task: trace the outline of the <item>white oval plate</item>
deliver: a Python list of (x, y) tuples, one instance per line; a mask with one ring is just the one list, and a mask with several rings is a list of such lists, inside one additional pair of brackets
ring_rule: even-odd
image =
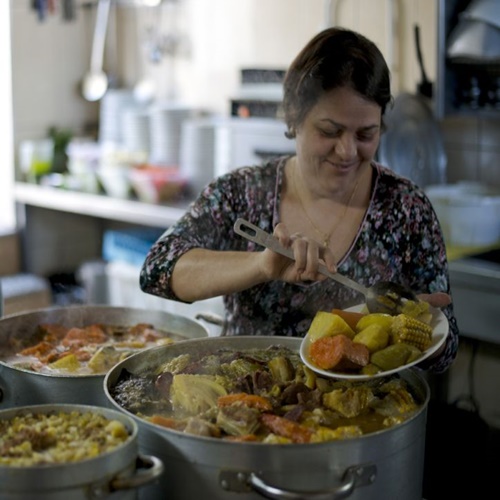
[[(390, 375), (408, 368), (421, 362), (429, 357), (439, 349), (445, 341), (449, 331), (448, 320), (442, 311), (431, 307), (430, 309), (434, 315), (431, 324), (433, 330), (431, 346), (417, 359), (407, 364), (402, 365), (395, 369), (384, 371), (371, 375), (344, 373), (331, 370), (324, 370), (315, 366), (309, 357), (309, 348), (311, 343), (308, 335), (305, 336), (300, 347), (300, 356), (305, 365), (315, 372), (325, 377), (340, 379), (347, 379), (355, 381), (361, 381)], [(345, 309), (346, 311), (361, 312), (365, 310), (365, 303)]]

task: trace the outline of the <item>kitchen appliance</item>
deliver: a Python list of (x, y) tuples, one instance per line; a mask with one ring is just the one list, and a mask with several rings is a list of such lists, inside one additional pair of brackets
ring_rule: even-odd
[(188, 179), (192, 190), (195, 195), (214, 178), (242, 166), (257, 165), (272, 157), (295, 153), (295, 141), (285, 137), (286, 127), (283, 121), (271, 118), (253, 117), (248, 118), (228, 117), (206, 117), (185, 121), (181, 137), (180, 170)]
[(235, 96), (230, 100), (231, 116), (235, 116), (243, 118), (254, 117), (265, 117), (279, 119), (282, 114), (283, 86), (283, 80), (287, 71), (283, 69), (272, 69), (246, 68), (240, 70), (240, 85)]
[(138, 427), (133, 419), (115, 410), (83, 405), (32, 405), (19, 408), (0, 411), (0, 421), (29, 414), (46, 415), (58, 412), (67, 413), (75, 412), (100, 414), (109, 420), (117, 420), (125, 425), (131, 435), (121, 446), (90, 459), (77, 462), (59, 463), (25, 467), (0, 465), (0, 500), (21, 500), (31, 498), (39, 500), (84, 500), (95, 499), (132, 500), (137, 498), (137, 490), (144, 485), (152, 482), (163, 473), (163, 463), (157, 457), (140, 455), (138, 451)]
[(357, 438), (319, 443), (299, 444), (272, 444), (228, 441), (191, 435), (152, 424), (124, 410), (112, 397), (113, 388), (125, 370), (132, 373), (148, 372), (180, 354), (224, 348), (235, 349), (264, 349), (277, 344), (298, 351), (302, 339), (287, 337), (236, 336), (189, 340), (181, 344), (161, 347), (139, 353), (118, 364), (109, 371), (104, 380), (104, 389), (111, 404), (136, 419), (139, 426), (140, 450), (152, 450), (165, 464), (165, 473), (157, 485), (144, 488), (142, 492), (147, 500), (166, 498), (175, 500), (201, 498), (208, 500), (273, 498), (280, 499), (332, 499), (349, 498), (355, 500), (422, 500), (423, 461), (425, 444), (425, 425), (430, 391), (427, 382), (416, 372), (408, 369), (400, 374), (407, 381), (421, 406), (410, 419), (394, 427)]
[(139, 323), (153, 324), (156, 328), (169, 332), (174, 340), (179, 341), (208, 335), (208, 330), (199, 322), (182, 316), (161, 311), (135, 309), (126, 307), (86, 306), (57, 307), (42, 309), (6, 316), (0, 320), (0, 409), (35, 404), (63, 403), (70, 404), (86, 404), (100, 406), (108, 406), (102, 387), (104, 375), (72, 376), (56, 376), (39, 373), (11, 366), (4, 361), (21, 342), (30, 340), (35, 334), (37, 326), (42, 323), (57, 323), (69, 327), (79, 327), (95, 323), (118, 325), (133, 325)]

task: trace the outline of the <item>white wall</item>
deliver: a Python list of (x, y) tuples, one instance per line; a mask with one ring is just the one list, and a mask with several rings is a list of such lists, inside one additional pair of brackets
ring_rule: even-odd
[(16, 223), (15, 218), (14, 205), (12, 201), (12, 188), (14, 176), (14, 171), (12, 167), (14, 150), (13, 143), (13, 122), (11, 76), (11, 54), (10, 31), (10, 7), (8, 2), (0, 2), (0, 71), (2, 75), (0, 79), (0, 231), (9, 231), (15, 228)]
[[(107, 37), (105, 69), (120, 85), (133, 87), (146, 71), (152, 75), (157, 84), (159, 98), (176, 97), (191, 104), (225, 114), (229, 113), (229, 100), (237, 93), (240, 68), (256, 66), (285, 68), (300, 49), (315, 33), (327, 25), (336, 24), (358, 30), (374, 40), (388, 59), (393, 71), (393, 91), (414, 90), (420, 78), (413, 40), (413, 24), (418, 23), (421, 28), (424, 60), (430, 80), (435, 78), (437, 35), (437, 0), (179, 0), (165, 3), (161, 9), (120, 7), (112, 9)], [(0, 184), (3, 190), (12, 184), (12, 145), (15, 159), (19, 142), (24, 139), (44, 137), (51, 125), (80, 132), (90, 123), (97, 123), (99, 104), (86, 102), (80, 94), (81, 79), (88, 70), (96, 9), (82, 8), (90, 2), (76, 0), (76, 20), (63, 22), (60, 15), (48, 16), (43, 22), (39, 22), (28, 1), (11, 0), (1, 2), (1, 24), (11, 18), (12, 70), (13, 94), (2, 93), (2, 125), (11, 128), (10, 104), (14, 112), (13, 141), (6, 135), (0, 136), (4, 172), (0, 171)], [(146, 28), (163, 30), (181, 37), (180, 53), (174, 58), (165, 56), (160, 64), (143, 64), (144, 52), (141, 46)], [(1, 32), (4, 55), (0, 55), (3, 85), (8, 85), (10, 69), (8, 47), (9, 29), (7, 25)], [(6, 215), (11, 209), (10, 196), (2, 196)], [(325, 18), (326, 6), (330, 6), (330, 19)]]

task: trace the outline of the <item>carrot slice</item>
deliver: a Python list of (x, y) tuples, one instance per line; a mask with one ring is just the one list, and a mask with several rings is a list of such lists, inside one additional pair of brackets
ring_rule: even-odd
[(349, 311), (335, 308), (331, 310), (332, 313), (337, 315), (344, 319), (345, 322), (356, 332), (356, 326), (359, 320), (366, 315), (365, 313)]
[(261, 415), (261, 422), (274, 433), (280, 436), (288, 438), (297, 443), (309, 443), (312, 437), (312, 431), (306, 427), (286, 418), (271, 414), (265, 413)]
[(155, 414), (149, 418), (151, 423), (175, 430), (183, 430), (184, 424), (177, 420), (173, 418), (169, 418), (159, 415)]
[(370, 355), (368, 348), (363, 344), (354, 342), (344, 335), (339, 335), (332, 337), (323, 337), (312, 343), (309, 350), (309, 355), (313, 363), (320, 368), (324, 370), (329, 370), (334, 369), (338, 371), (358, 369), (368, 364)]

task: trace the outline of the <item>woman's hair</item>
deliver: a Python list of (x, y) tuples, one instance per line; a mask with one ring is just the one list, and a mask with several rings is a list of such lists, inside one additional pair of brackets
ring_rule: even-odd
[(364, 36), (344, 28), (332, 27), (322, 31), (312, 38), (291, 63), (284, 80), (283, 112), (288, 130), (286, 134), (289, 138), (295, 137), (297, 128), (302, 124), (307, 114), (323, 94), (335, 88), (350, 87), (366, 99), (379, 105), (384, 116), (387, 104), (391, 101), (390, 74), (387, 64), (382, 54), (375, 44)]

